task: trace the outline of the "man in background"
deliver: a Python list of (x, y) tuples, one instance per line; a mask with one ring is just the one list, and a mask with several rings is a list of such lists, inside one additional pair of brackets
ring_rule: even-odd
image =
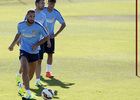
[[(51, 48), (47, 47), (48, 41), (44, 43), (44, 53), (45, 51), (48, 55), (47, 62), (46, 77), (53, 77), (55, 76), (51, 75), (50, 71), (52, 66), (53, 60), (53, 55), (55, 48), (55, 37), (58, 36), (58, 35), (66, 26), (65, 22), (59, 11), (54, 8), (56, 3), (56, 0), (48, 0), (48, 7), (43, 7), (45, 8), (41, 11), (46, 14), (47, 27), (49, 32), (51, 45)], [(61, 25), (57, 32), (55, 34), (54, 31), (54, 27), (56, 20), (61, 24)]]

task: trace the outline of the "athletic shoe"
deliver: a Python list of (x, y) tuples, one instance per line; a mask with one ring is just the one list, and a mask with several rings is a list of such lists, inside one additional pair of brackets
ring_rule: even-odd
[(46, 77), (51, 77), (49, 78), (54, 77), (54, 76), (49, 73), (51, 72), (46, 72)]
[(36, 86), (46, 86), (46, 84), (45, 84), (40, 81), (36, 83)]
[(21, 76), (17, 76), (16, 74), (16, 83), (19, 87), (19, 85), (21, 81)]
[(36, 99), (38, 97), (34, 94), (31, 94), (31, 95), (26, 92), (26, 93), (23, 97), (23, 98), (28, 99)]
[(23, 96), (25, 93), (25, 88), (22, 88), (21, 85), (20, 83), (19, 88), (18, 94), (21, 96)]

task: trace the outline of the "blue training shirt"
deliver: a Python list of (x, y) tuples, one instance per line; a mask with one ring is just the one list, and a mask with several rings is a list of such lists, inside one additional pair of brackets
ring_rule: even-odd
[(44, 9), (42, 11), (46, 16), (47, 27), (49, 31), (49, 35), (55, 34), (54, 33), (54, 25), (56, 20), (61, 24), (63, 24), (65, 22), (59, 11), (54, 8), (52, 12), (50, 12), (52, 13), (48, 12), (47, 7), (44, 7)]
[[(35, 21), (39, 22), (40, 23), (45, 27), (47, 27), (46, 19), (46, 15), (42, 12), (38, 13), (39, 12), (34, 12), (36, 13), (35, 17)], [(40, 41), (43, 37), (42, 34), (41, 36), (40, 34)], [(24, 20), (27, 20), (26, 14)], [(42, 49), (40, 47), (39, 45), (39, 49)]]
[(34, 51), (32, 51), (32, 46), (37, 43), (39, 42), (41, 34), (43, 37), (47, 37), (48, 34), (44, 26), (39, 23), (35, 21), (34, 21), (33, 25), (29, 26), (28, 26), (26, 21), (22, 21), (24, 22), (20, 22), (18, 25), (18, 34), (21, 34), (22, 38), (21, 39), (21, 43), (20, 50), (23, 50), (31, 54), (35, 54), (39, 53), (40, 47), (39, 45), (38, 48)]

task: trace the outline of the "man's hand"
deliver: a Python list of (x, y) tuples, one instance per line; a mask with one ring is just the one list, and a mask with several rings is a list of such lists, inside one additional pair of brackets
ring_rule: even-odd
[(50, 38), (54, 38), (66, 27), (66, 23), (64, 22), (65, 23), (61, 24), (61, 26), (58, 31), (54, 34), (50, 35)]
[(50, 48), (51, 48), (51, 45), (50, 38), (47, 42), (47, 47)]
[(13, 49), (13, 45), (12, 47), (11, 45), (7, 48), (11, 51), (13, 51), (14, 47)]
[(14, 40), (13, 41), (9, 47), (7, 48), (11, 51), (13, 51), (15, 45), (19, 39), (21, 35), (22, 34), (18, 34), (18, 32), (15, 36)]
[(36, 50), (38, 46), (36, 44), (32, 46), (32, 51), (35, 51)]

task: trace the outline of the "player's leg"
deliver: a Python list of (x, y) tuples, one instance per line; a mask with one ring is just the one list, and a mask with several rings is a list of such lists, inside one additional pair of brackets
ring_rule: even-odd
[[(51, 48), (46, 47), (45, 50), (46, 53), (48, 54), (47, 63), (46, 76), (47, 77), (53, 77), (55, 76), (51, 75), (50, 71), (52, 66), (53, 60), (53, 56), (55, 45), (55, 40), (54, 39), (50, 39), (51, 44)], [(47, 43), (46, 44), (47, 46)]]
[[(22, 71), (25, 71), (23, 72), (22, 73), (22, 80), (23, 78), (23, 83), (20, 83), (19, 85), (19, 89), (18, 94), (20, 95), (24, 95), (26, 91), (25, 90), (25, 86), (26, 84), (26, 89), (29, 89), (29, 81), (28, 68), (28, 61), (29, 61), (27, 52), (26, 52), (22, 50), (20, 50), (20, 54), (19, 59), (20, 59), (21, 67)], [(24, 83), (24, 86), (23, 84)]]
[[(37, 60), (36, 62), (30, 63), (28, 63), (28, 69), (29, 79), (30, 81), (33, 77), (36, 66)], [(24, 90), (25, 86), (25, 82), (23, 86), (23, 84), (22, 82), (19, 87), (19, 93), (18, 91), (19, 95), (24, 95), (25, 93), (25, 88)], [(23, 73), (22, 77), (24, 75)], [(30, 90), (29, 93), (30, 95)], [(24, 81), (23, 80), (23, 82), (24, 82)], [(27, 91), (28, 91), (28, 90), (27, 89)]]
[(38, 79), (40, 81), (41, 67), (42, 59), (41, 61), (41, 59), (39, 60), (38, 61), (36, 69), (36, 82), (38, 82)]
[[(48, 53), (47, 64), (52, 65), (53, 59), (53, 54), (52, 53)], [(49, 69), (49, 71), (50, 71), (50, 70)]]
[(48, 53), (47, 64), (47, 68), (46, 72), (50, 72), (53, 60), (53, 54), (52, 53)]
[[(26, 53), (24, 53), (25, 55), (24, 56), (20, 56), (21, 67), (23, 72), (22, 71), (22, 75), (23, 83), (20, 83), (19, 88), (18, 94), (22, 96), (23, 95), (26, 93), (24, 92), (28, 91), (29, 91), (29, 81), (28, 68), (28, 62), (26, 57)], [(25, 91), (25, 89), (27, 90)]]
[(55, 76), (51, 75), (50, 71), (52, 66), (53, 59), (53, 55), (54, 54), (48, 53), (47, 64), (46, 77), (53, 77)]
[[(19, 71), (16, 75), (16, 83), (18, 86), (21, 82), (22, 69), (20, 65), (20, 67)], [(21, 37), (17, 44), (20, 45), (21, 43)]]
[(37, 65), (37, 61), (33, 62), (28, 63), (29, 75), (30, 80), (33, 78), (35, 70)]
[(29, 80), (28, 67), (28, 62), (25, 56), (21, 56), (20, 62), (21, 60), (22, 73), (22, 77), (24, 85), (26, 90), (29, 90)]
[(22, 73), (22, 69), (20, 65), (19, 73), (21, 74)]
[(41, 50), (39, 52), (39, 58), (36, 68), (36, 84), (34, 85), (39, 86), (46, 86), (46, 84), (42, 83), (40, 80), (41, 70), (41, 66), (44, 52), (44, 44), (43, 44), (39, 47), (41, 47)]
[[(31, 68), (30, 66), (29, 69), (28, 68), (22, 68), (23, 71), (23, 74), (22, 77), (23, 77), (23, 81), (24, 83), (21, 83), (19, 87), (19, 91), (18, 92), (19, 95), (23, 96), (23, 98), (25, 98), (25, 100), (27, 99), (35, 99), (36, 98), (36, 95), (35, 94), (31, 94), (31, 92), (30, 92), (29, 81), (30, 81), (29, 72), (30, 72), (30, 75), (34, 76), (31, 74), (32, 72), (34, 70), (35, 71), (35, 68)], [(28, 75), (24, 75), (28, 73)], [(28, 65), (33, 66), (29, 64)], [(27, 91), (25, 92), (25, 90)], [(30, 70), (30, 71), (27, 70)], [(31, 70), (33, 70), (31, 71)], [(25, 84), (23, 85), (23, 84)], [(26, 81), (25, 81), (26, 80)], [(25, 88), (26, 88), (26, 89)]]
[(16, 83), (18, 86), (21, 82), (22, 69), (20, 65), (20, 67), (19, 71), (16, 75)]
[(30, 81), (32, 79), (36, 68), (38, 64), (39, 56), (39, 54), (29, 54), (29, 58), (30, 60), (28, 64), (29, 65), (28, 69), (29, 67), (29, 73)]
[[(39, 58), (39, 54), (31, 54), (27, 53), (28, 58), (27, 56), (28, 60), (28, 69), (27, 67), (28, 71), (27, 74), (30, 82), (31, 78), (32, 79), (35, 71), (36, 65), (37, 67), (37, 62)], [(27, 99), (33, 99), (37, 97), (35, 95), (30, 93), (30, 87), (29, 89), (27, 88), (26, 88), (26, 84), (24, 83), (26, 89), (26, 93), (23, 97), (25, 97)], [(22, 70), (23, 72), (21, 73), (24, 73), (23, 67)], [(24, 80), (22, 81), (24, 82)]]
[(36, 83), (40, 81), (41, 68), (42, 58), (43, 60), (44, 48), (44, 44), (40, 45), (41, 50), (39, 50), (39, 57), (38, 64), (36, 68)]

